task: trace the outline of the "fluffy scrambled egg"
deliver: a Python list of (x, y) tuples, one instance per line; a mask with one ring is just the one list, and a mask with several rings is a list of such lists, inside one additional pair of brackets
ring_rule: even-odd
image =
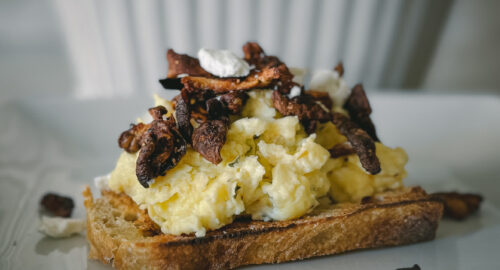
[[(376, 152), (381, 164), (382, 171), (376, 175), (370, 175), (362, 168), (358, 157), (354, 155), (333, 159), (327, 150), (336, 144), (347, 141), (331, 122), (319, 125), (316, 134), (307, 135), (295, 116), (281, 117), (272, 106), (270, 90), (257, 90), (249, 92), (250, 97), (243, 110), (241, 116), (233, 117), (227, 136), (226, 142), (221, 151), (223, 161), (217, 165), (212, 164), (191, 148), (176, 166), (167, 172), (165, 176), (157, 177), (150, 188), (144, 188), (138, 181), (135, 173), (137, 154), (122, 153), (108, 183), (113, 191), (126, 193), (141, 207), (147, 209), (150, 216), (161, 228), (163, 232), (169, 234), (194, 233), (198, 236), (205, 236), (206, 230), (219, 228), (232, 222), (235, 216), (244, 214), (251, 215), (253, 219), (270, 220), (285, 220), (301, 217), (319, 204), (319, 199), (328, 198), (337, 202), (358, 201), (362, 198), (384, 190), (402, 186), (402, 179), (407, 175), (404, 167), (408, 157), (402, 148), (393, 149), (379, 143), (376, 144)], [(172, 108), (170, 101), (155, 97), (155, 105), (163, 105), (168, 108)]]

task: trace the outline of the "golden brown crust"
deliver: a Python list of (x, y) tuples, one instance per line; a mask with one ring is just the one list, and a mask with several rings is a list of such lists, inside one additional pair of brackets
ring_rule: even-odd
[(297, 220), (267, 222), (242, 219), (220, 229), (208, 232), (205, 237), (197, 238), (193, 235), (176, 236), (162, 234), (151, 236), (146, 235), (140, 226), (150, 222), (145, 211), (140, 210), (128, 196), (107, 191), (103, 192), (103, 197), (94, 201), (89, 190), (84, 191), (85, 203), (87, 210), (87, 237), (90, 244), (89, 258), (112, 264), (118, 269), (230, 269), (249, 264), (277, 263), (355, 250), (408, 244), (433, 239), (442, 213), (443, 205), (438, 199), (427, 195), (421, 188), (408, 188), (403, 190), (387, 192), (373, 196), (369, 202), (363, 204), (343, 203), (321, 208), (306, 216)]

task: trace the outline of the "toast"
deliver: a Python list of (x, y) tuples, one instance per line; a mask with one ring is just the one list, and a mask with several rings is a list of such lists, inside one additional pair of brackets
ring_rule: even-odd
[(207, 232), (206, 236), (197, 238), (194, 234), (177, 236), (163, 234), (155, 223), (151, 221), (146, 211), (141, 209), (126, 195), (104, 190), (101, 198), (94, 199), (88, 186), (83, 193), (87, 215), (87, 237), (90, 244), (89, 258), (98, 260), (119, 269), (231, 269), (245, 265), (283, 262), (341, 253), (354, 250), (410, 244), (433, 239), (443, 211), (443, 206), (440, 200), (425, 193), (423, 189), (416, 187), (384, 192), (365, 199), (360, 203), (341, 203), (317, 208), (312, 212), (298, 219), (283, 221), (257, 221), (242, 217), (238, 218), (232, 223), (219, 229)]

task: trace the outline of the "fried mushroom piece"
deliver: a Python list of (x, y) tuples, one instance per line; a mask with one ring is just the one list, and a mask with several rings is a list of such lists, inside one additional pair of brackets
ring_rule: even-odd
[[(142, 136), (150, 126), (149, 124), (140, 123), (136, 124), (131, 124), (131, 128), (123, 132), (122, 132), (118, 140), (119, 147), (123, 149), (129, 153), (134, 153), (138, 151), (140, 147)], [(166, 109), (162, 105), (157, 107), (151, 108), (148, 111), (153, 118), (154, 119), (161, 119), (162, 115), (167, 113)]]
[(165, 89), (182, 89), (183, 85), (181, 82), (181, 78), (177, 77), (180, 75), (200, 76), (205, 77), (212, 77), (212, 75), (203, 69), (200, 64), (199, 60), (186, 54), (179, 54), (170, 48), (167, 52), (167, 58), (169, 69), (168, 68), (167, 78), (158, 80)]
[(437, 193), (433, 193), (432, 195), (442, 200), (444, 207), (444, 216), (450, 218), (457, 220), (463, 220), (478, 210), (483, 199), (482, 195), (476, 194), (465, 193), (449, 192), (439, 192)]
[(169, 66), (168, 72), (167, 74), (167, 78), (176, 78), (180, 75), (187, 74), (185, 75), (194, 76), (211, 77), (212, 75), (203, 69), (200, 64), (199, 60), (186, 54), (179, 54), (170, 48), (167, 52), (167, 59)]
[(216, 98), (212, 98), (206, 101), (206, 108), (208, 116), (210, 120), (222, 120), (226, 121), (226, 119), (229, 120), (228, 117), (227, 113), (226, 108), (223, 103)]
[(229, 127), (229, 119), (226, 108), (223, 103), (216, 98), (207, 100), (206, 105), (208, 120), (195, 129), (192, 138), (193, 142), (192, 144), (194, 149), (198, 152), (206, 159), (214, 164), (219, 164), (222, 160), (220, 151), (224, 144), (226, 139), (226, 135)]
[(248, 43), (244, 44), (242, 48), (244, 53), (244, 59), (251, 65), (259, 66), (260, 65), (262, 60), (266, 57), (266, 55), (263, 50), (257, 42), (246, 42)]
[(249, 97), (245, 92), (237, 91), (231, 91), (230, 93), (224, 94), (220, 96), (220, 100), (229, 112), (229, 113), (234, 114), (239, 114)]
[(268, 68), (275, 67), (279, 72), (279, 79), (276, 81), (274, 86), (282, 93), (288, 94), (293, 86), (293, 75), (286, 66), (278, 57), (274, 56), (270, 56), (266, 55), (264, 51), (257, 42), (248, 42), (242, 47), (244, 54), (244, 58), (250, 65), (254, 65), (256, 68), (262, 70)]
[[(174, 97), (172, 101), (176, 111), (178, 110), (177, 105), (182, 98), (184, 103), (180, 105), (182, 111), (189, 110), (189, 118), (179, 119), (177, 115), (176, 116), (179, 127), (182, 134), (184, 135), (193, 134), (191, 133), (186, 133), (182, 131), (181, 126), (185, 126), (188, 128), (190, 127), (186, 124), (193, 120), (200, 124), (204, 122), (208, 119), (208, 113), (206, 109), (206, 101), (216, 96), (212, 91), (207, 90), (205, 91), (190, 91), (183, 87), (180, 94)], [(190, 142), (191, 141), (191, 137), (185, 139)], [(187, 106), (187, 109), (183, 108)]]
[(316, 129), (318, 121), (316, 120), (304, 120), (302, 121), (301, 122), (302, 126), (303, 126), (306, 133), (310, 135), (311, 134), (316, 132)]
[(133, 153), (137, 152), (140, 148), (140, 144), (142, 136), (142, 135), (149, 127), (149, 125), (143, 123), (139, 123), (137, 124), (131, 124), (131, 125), (130, 129), (126, 130), (127, 131), (122, 132), (118, 140), (118, 143), (119, 147), (123, 149), (129, 153)]
[(303, 95), (290, 99), (286, 96), (282, 94), (278, 91), (273, 91), (272, 99), (273, 103), (273, 107), (280, 112), (284, 116), (294, 115), (298, 117), (301, 122), (306, 121), (317, 120), (321, 122), (325, 122), (331, 120), (331, 114), (329, 110), (323, 106), (315, 102), (314, 99), (307, 95)]
[(350, 143), (348, 142), (344, 143), (340, 143), (335, 145), (330, 149), (328, 151), (330, 152), (330, 156), (333, 158), (336, 158), (349, 155), (356, 153), (355, 152)]
[(203, 156), (207, 160), (214, 164), (219, 164), (222, 160), (220, 153), (220, 151), (224, 144), (226, 139), (226, 134), (228, 130), (228, 122), (223, 120), (208, 120), (200, 125), (199, 127), (194, 130), (192, 139), (193, 141), (193, 148)]
[(136, 164), (136, 176), (143, 187), (148, 188), (154, 178), (164, 174), (167, 170), (175, 166), (186, 152), (187, 145), (186, 141), (177, 128), (175, 118), (171, 117), (163, 120), (163, 116), (167, 113), (167, 109), (161, 105), (148, 110), (153, 118), (152, 122), (148, 124), (141, 123), (134, 125), (128, 130), (122, 133), (118, 141), (120, 147), (131, 153), (139, 152)]
[(42, 198), (40, 202), (40, 206), (41, 206), (43, 211), (50, 214), (54, 216), (65, 217), (70, 217), (72, 213), (74, 207), (74, 203), (72, 198), (63, 196), (53, 193), (46, 193)]
[(339, 130), (341, 134), (345, 136), (358, 156), (360, 160), (362, 167), (371, 174), (375, 174), (379, 173), (381, 169), (379, 160), (376, 155), (376, 151), (375, 144), (373, 140), (368, 134), (368, 133), (359, 127), (359, 126), (344, 115), (340, 113), (333, 113), (332, 121), (336, 126)]
[(167, 109), (163, 106), (159, 106), (151, 108), (148, 109), (148, 113), (152, 116), (153, 120), (161, 120), (163, 119), (163, 115), (167, 114)]
[(304, 94), (311, 96), (314, 100), (319, 102), (329, 109), (332, 108), (333, 104), (333, 102), (328, 93), (323, 91), (309, 90), (308, 90), (304, 92), (306, 93)]
[(201, 90), (211, 90), (217, 94), (226, 93), (232, 91), (240, 91), (268, 87), (276, 80), (280, 78), (280, 70), (276, 67), (267, 67), (261, 70), (252, 70), (248, 76), (244, 78), (210, 78), (198, 76), (187, 76), (182, 78), (181, 81), (185, 88), (186, 88), (193, 92)]
[(352, 90), (350, 95), (344, 104), (344, 108), (348, 111), (350, 116), (352, 120), (364, 130), (376, 141), (380, 141), (376, 133), (375, 127), (370, 117), (372, 110), (362, 84), (356, 84)]
[(152, 182), (153, 179), (160, 175), (164, 175), (166, 171), (174, 167), (186, 153), (187, 144), (183, 137), (177, 129), (174, 118), (171, 117), (166, 120), (161, 119), (157, 120), (153, 120), (148, 130), (144, 133), (138, 157), (136, 163), (136, 174), (139, 181), (143, 187), (148, 188)]
[(191, 118), (189, 106), (186, 103), (183, 98), (179, 98), (176, 102), (175, 107), (175, 114), (177, 121), (179, 131), (186, 141), (189, 143), (191, 142), (191, 138), (193, 130), (193, 128), (190, 122), (190, 118)]

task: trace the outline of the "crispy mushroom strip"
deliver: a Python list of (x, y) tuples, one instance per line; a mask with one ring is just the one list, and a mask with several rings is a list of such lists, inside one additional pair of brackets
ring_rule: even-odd
[[(133, 153), (137, 152), (140, 148), (142, 136), (150, 126), (150, 124), (139, 123), (137, 124), (131, 124), (131, 128), (123, 132), (120, 136), (118, 140), (119, 147), (123, 149), (129, 153)], [(166, 108), (158, 106), (160, 107), (151, 108), (148, 110), (153, 119), (161, 119), (164, 114), (166, 114)]]
[(152, 116), (153, 120), (161, 120), (163, 119), (163, 115), (167, 114), (167, 109), (163, 106), (156, 106), (158, 107), (149, 108), (148, 111), (151, 116)]
[[(333, 103), (327, 92), (307, 90), (297, 97), (291, 99), (304, 103), (311, 103), (313, 102), (320, 106), (324, 111), (329, 111)], [(316, 128), (317, 126), (318, 120), (303, 119), (301, 122), (307, 134), (311, 134), (316, 132)]]
[(375, 174), (379, 173), (381, 169), (379, 160), (376, 155), (376, 150), (374, 142), (372, 138), (362, 129), (359, 126), (344, 115), (340, 113), (333, 113), (332, 121), (336, 126), (339, 130), (341, 134), (345, 136), (358, 156), (363, 167), (367, 171), (371, 174)]
[(119, 147), (123, 149), (129, 153), (133, 153), (137, 152), (140, 148), (140, 143), (142, 136), (142, 135), (149, 127), (149, 125), (143, 123), (140, 123), (136, 124), (131, 124), (131, 125), (130, 129), (126, 130), (127, 131), (122, 132), (118, 140)]
[(222, 159), (220, 155), (220, 151), (225, 142), (228, 129), (226, 122), (222, 120), (208, 120), (195, 129), (193, 135), (193, 148), (198, 152), (206, 159), (212, 163), (215, 164), (221, 163)]
[(344, 69), (343, 64), (344, 63), (340, 62), (335, 66), (334, 71), (336, 71), (339, 75), (339, 77), (342, 77), (344, 73)]
[(196, 76), (187, 76), (182, 78), (181, 81), (184, 87), (192, 91), (205, 90), (211, 90), (217, 94), (226, 93), (232, 91), (238, 91), (269, 87), (274, 81), (280, 78), (280, 70), (276, 67), (267, 67), (261, 70), (252, 70), (248, 76), (244, 78), (211, 78)]
[(261, 69), (261, 70), (272, 67), (276, 67), (279, 72), (279, 80), (275, 83), (281, 93), (289, 93), (291, 88), (294, 86), (293, 81), (293, 74), (289, 70), (285, 64), (278, 58), (274, 56), (270, 56), (266, 55), (264, 51), (257, 42), (248, 42), (243, 46), (244, 58), (250, 65), (254, 65), (257, 69)]
[(243, 45), (244, 58), (249, 64), (257, 66), (261, 64), (262, 58), (263, 60), (266, 56), (266, 55), (263, 50), (258, 43), (254, 42), (247, 42), (247, 43)]
[(308, 121), (317, 120), (321, 122), (325, 122), (331, 120), (331, 114), (328, 109), (321, 105), (315, 102), (314, 99), (307, 95), (303, 95), (290, 99), (286, 96), (282, 94), (278, 91), (273, 91), (272, 99), (274, 108), (280, 112), (284, 116), (294, 115), (298, 117), (300, 121)]
[(191, 138), (193, 130), (193, 128), (190, 121), (191, 116), (190, 111), (190, 109), (188, 105), (184, 100), (183, 98), (179, 98), (176, 103), (175, 108), (175, 114), (177, 121), (179, 130), (181, 134), (188, 143), (191, 143)]
[(167, 60), (169, 65), (169, 69), (167, 74), (167, 78), (176, 78), (177, 76), (185, 74), (190, 76), (194, 76), (211, 77), (212, 75), (203, 69), (200, 64), (198, 59), (190, 56), (186, 54), (178, 54), (170, 48), (167, 52)]
[(466, 218), (478, 210), (483, 199), (481, 195), (477, 194), (466, 194), (454, 192), (438, 192), (431, 195), (438, 197), (443, 201), (444, 207), (444, 216), (447, 217), (458, 220), (462, 220)]
[(192, 139), (193, 148), (209, 161), (214, 164), (221, 163), (222, 159), (220, 152), (225, 142), (227, 133), (229, 126), (229, 120), (226, 109), (220, 101), (215, 98), (207, 100), (207, 110), (209, 119), (194, 130)]
[(164, 175), (166, 171), (174, 167), (186, 153), (187, 144), (183, 137), (176, 128), (174, 117), (171, 117), (166, 120), (155, 120), (151, 123), (151, 127), (146, 132), (144, 136), (136, 163), (136, 176), (143, 187), (148, 188), (152, 182), (153, 179), (161, 175)]
[(167, 60), (169, 64), (169, 69), (167, 74), (167, 78), (159, 80), (159, 81), (165, 89), (181, 89), (183, 86), (180, 78), (177, 77), (180, 75), (200, 76), (207, 77), (212, 77), (212, 75), (203, 69), (200, 64), (199, 60), (186, 54), (179, 54), (170, 48), (167, 52)]
[(308, 90), (304, 93), (312, 97), (314, 100), (319, 102), (329, 109), (332, 108), (333, 104), (333, 102), (328, 93), (323, 91), (309, 90)]
[(332, 158), (336, 158), (349, 155), (356, 153), (349, 142), (344, 142), (346, 143), (341, 143), (334, 145), (331, 149), (327, 150), (329, 151)]
[(364, 90), (362, 84), (356, 84), (352, 90), (350, 95), (344, 104), (344, 108), (348, 111), (350, 116), (352, 120), (364, 130), (376, 141), (380, 141), (376, 133), (375, 127), (370, 117), (372, 110)]
[(239, 114), (241, 111), (247, 100), (249, 96), (245, 92), (237, 91), (231, 91), (230, 93), (224, 94), (220, 96), (220, 100), (222, 103), (231, 114)]
[(186, 152), (186, 142), (183, 137), (177, 129), (175, 119), (171, 117), (164, 120), (163, 117), (167, 112), (166, 107), (159, 106), (149, 109), (149, 112), (153, 118), (152, 122), (148, 124), (141, 123), (134, 125), (128, 130), (122, 133), (118, 141), (121, 148), (125, 149), (127, 152), (132, 153), (139, 151), (138, 157), (136, 163), (136, 175), (141, 185), (147, 188), (153, 179), (164, 174), (167, 170), (175, 166)]

